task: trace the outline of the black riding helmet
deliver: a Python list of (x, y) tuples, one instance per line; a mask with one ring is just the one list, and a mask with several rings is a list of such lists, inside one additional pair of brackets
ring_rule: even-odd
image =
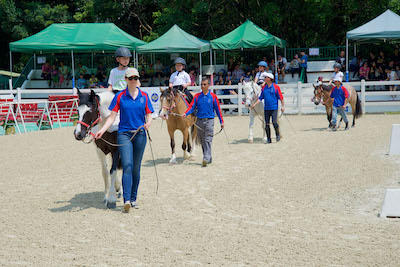
[(132, 55), (129, 49), (125, 47), (121, 47), (117, 49), (115, 53), (115, 57), (132, 57)]

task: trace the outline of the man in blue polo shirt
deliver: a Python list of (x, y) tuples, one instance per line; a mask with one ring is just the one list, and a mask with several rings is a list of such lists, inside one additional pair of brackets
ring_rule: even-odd
[(303, 49), (302, 51), (300, 51), (301, 56), (300, 63), (300, 73), (304, 73), (304, 83), (306, 83), (308, 82), (307, 73), (307, 65), (308, 57)]
[(198, 129), (197, 133), (201, 143), (203, 152), (203, 159), (202, 166), (205, 167), (212, 162), (212, 158), (211, 149), (212, 142), (214, 129), (214, 123), (215, 111), (219, 119), (222, 130), (224, 127), (224, 123), (219, 104), (219, 100), (215, 94), (209, 91), (209, 80), (205, 77), (201, 82), (201, 86), (202, 92), (196, 94), (187, 111), (183, 115), (184, 118), (194, 112), (197, 107), (197, 118), (196, 125), (201, 129)]
[(337, 129), (336, 125), (337, 119), (338, 112), (341, 115), (346, 124), (345, 130), (348, 130), (348, 120), (346, 112), (346, 106), (349, 101), (349, 94), (347, 89), (343, 86), (342, 85), (342, 78), (340, 77), (336, 77), (333, 79), (335, 86), (332, 90), (330, 97), (333, 99), (332, 118), (332, 130), (334, 131), (338, 130)]

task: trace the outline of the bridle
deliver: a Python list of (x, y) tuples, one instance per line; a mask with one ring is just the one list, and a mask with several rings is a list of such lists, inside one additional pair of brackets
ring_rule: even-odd
[[(179, 103), (181, 99), (181, 97), (179, 97), (179, 99), (176, 103), (175, 98), (176, 98), (174, 93), (173, 90), (170, 90), (171, 98), (171, 104), (168, 108), (168, 106), (161, 106), (161, 108), (164, 108), (168, 110), (168, 115), (170, 114), (174, 115), (174, 113), (172, 111)], [(179, 93), (181, 92), (177, 91), (178, 94), (181, 94)]]
[[(97, 103), (97, 118), (94, 116), (93, 115), (90, 124), (86, 123), (82, 121), (78, 121), (76, 122), (86, 127), (87, 128), (87, 132), (85, 136), (86, 138), (89, 134), (93, 136), (93, 137), (96, 135), (91, 132), (91, 129), (98, 124), (101, 120), (101, 118), (99, 108), (100, 105), (98, 100), (99, 99), (95, 98)], [(94, 112), (93, 114), (95, 114)]]
[(252, 98), (248, 97), (245, 98), (245, 100), (246, 100), (250, 99), (248, 100), (253, 101), (257, 99), (258, 99), (259, 96), (257, 95), (255, 89), (253, 85), (252, 87), (253, 97)]

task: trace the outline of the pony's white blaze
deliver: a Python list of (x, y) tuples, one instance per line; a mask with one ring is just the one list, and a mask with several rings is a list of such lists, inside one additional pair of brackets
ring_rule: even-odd
[[(91, 110), (89, 107), (90, 106), (84, 105), (80, 105), (80, 107), (79, 105), (77, 109), (78, 111), (79, 117), (79, 121), (83, 121), (83, 117), (85, 113)], [(82, 129), (81, 130), (81, 125), (79, 122), (76, 127), (76, 129), (75, 134), (78, 135), (80, 133)]]
[[(163, 107), (161, 108), (160, 117), (164, 120), (168, 119), (168, 116), (167, 109)], [(166, 97), (163, 97), (161, 102), (161, 106), (165, 106), (164, 103), (168, 101), (167, 100)]]

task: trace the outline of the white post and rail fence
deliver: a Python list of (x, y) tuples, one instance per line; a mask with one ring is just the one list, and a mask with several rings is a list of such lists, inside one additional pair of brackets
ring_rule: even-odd
[[(71, 118), (72, 111), (76, 111), (77, 103), (77, 99), (72, 99), (57, 101), (51, 101), (47, 99), (36, 99), (39, 98), (46, 98), (50, 95), (73, 95), (75, 89), (24, 89), (19, 88), (10, 90), (0, 90), (0, 112), (0, 118), (7, 116), (8, 120), (18, 121), (25, 128), (24, 118), (20, 106), (24, 104), (35, 104), (39, 106), (42, 118), (47, 113), (52, 127), (54, 123), (51, 121), (50, 110), (55, 108), (56, 118), (61, 128), (59, 111), (57, 109), (58, 103), (65, 102), (72, 102), (73, 104), (69, 113)], [(363, 113), (368, 112), (377, 112), (400, 111), (400, 91), (386, 91), (390, 87), (398, 87), (400, 90), (400, 81), (363, 81), (344, 83), (344, 86), (349, 85), (353, 86), (357, 91), (363, 107)], [(325, 108), (321, 105), (317, 106), (311, 101), (314, 94), (314, 88), (312, 83), (304, 84), (300, 82), (296, 84), (279, 84), (285, 100), (286, 114), (321, 114), (325, 112)], [(225, 114), (230, 114), (239, 116), (248, 114), (248, 109), (244, 104), (243, 84), (233, 85), (209, 86), (212, 91), (216, 93), (221, 102), (220, 105)], [(149, 93), (155, 109), (158, 112), (160, 105), (160, 87), (142, 87), (142, 90)], [(188, 87), (195, 93), (200, 92), (200, 86)], [(93, 90), (97, 93), (107, 90), (102, 88), (97, 88)], [(91, 89), (82, 89), (82, 93), (89, 93)], [(21, 132), (19, 128), (17, 122), (17, 131)]]

